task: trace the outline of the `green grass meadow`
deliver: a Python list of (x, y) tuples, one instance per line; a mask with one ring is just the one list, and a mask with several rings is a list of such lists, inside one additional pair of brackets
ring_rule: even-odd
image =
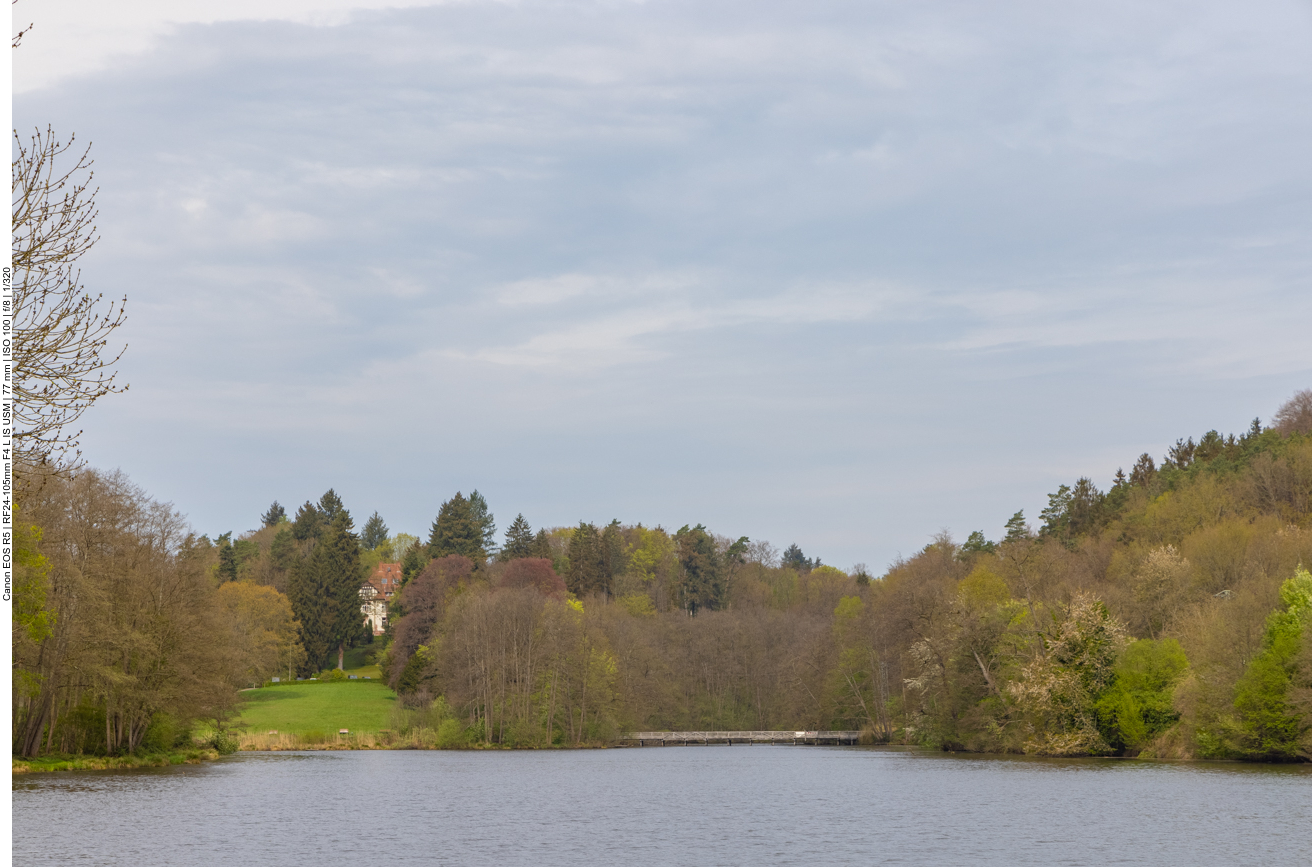
[(388, 728), (396, 696), (384, 683), (358, 680), (341, 682), (302, 682), (279, 684), (242, 692), (245, 702), (239, 724), (252, 734), (275, 730), (282, 734), (305, 735), (335, 735), (341, 728), (349, 729), (351, 733), (375, 733)]
[(362, 678), (367, 676), (375, 680), (382, 680), (382, 673), (378, 665), (370, 661), (369, 657), (373, 655), (375, 649), (379, 645), (363, 645), (346, 650), (343, 668), (349, 674), (353, 674)]

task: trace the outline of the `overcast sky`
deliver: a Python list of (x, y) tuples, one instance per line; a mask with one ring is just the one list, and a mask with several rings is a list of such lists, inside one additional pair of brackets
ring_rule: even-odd
[(943, 530), (997, 536), (1017, 508), (1034, 519), (1056, 486), (1087, 474), (1105, 489), (1117, 467), (1212, 428), (1238, 432), (1312, 381), (1312, 4), (1304, 2), (770, 2), (382, 2), (21, 0), (13, 20), (37, 25), (14, 57), (16, 127), (53, 126), (94, 143), (103, 239), (82, 263), (88, 289), (129, 298), (122, 377), (132, 386), (85, 417), (84, 451), (94, 467), (120, 468), (207, 533), (250, 529), (275, 497), (290, 509), (334, 486), (360, 523), (376, 508), (393, 529), (424, 535), (442, 500), (478, 487), (503, 530), (519, 511), (536, 527), (618, 519), (769, 540), (845, 568), (862, 561), (878, 571)]

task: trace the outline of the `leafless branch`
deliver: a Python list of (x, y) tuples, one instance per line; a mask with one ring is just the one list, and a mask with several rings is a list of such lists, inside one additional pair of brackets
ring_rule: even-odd
[[(123, 353), (106, 351), (110, 334), (125, 322), (125, 301), (103, 303), (103, 296), (85, 292), (76, 263), (97, 241), (94, 175), (88, 147), (78, 154), (72, 137), (61, 143), (49, 128), (35, 131), (26, 143), (14, 130), (15, 159), (12, 164), (12, 259), (14, 270), (14, 312), (13, 373), (15, 404), (15, 437), (19, 459), (30, 466), (52, 469), (78, 465), (78, 432), (70, 428), (99, 397), (124, 390), (111, 370)], [(61, 167), (75, 156), (76, 160), (69, 169)]]

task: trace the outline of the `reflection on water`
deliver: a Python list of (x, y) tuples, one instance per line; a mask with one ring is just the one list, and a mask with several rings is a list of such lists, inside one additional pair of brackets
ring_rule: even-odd
[(244, 754), (201, 766), (18, 776), (12, 784), (15, 864), (249, 865), (460, 864), (594, 865), (624, 860), (633, 864), (1003, 864), (1305, 865), (1312, 845), (1312, 766), (1162, 764), (1116, 760), (1047, 760), (1021, 757), (953, 755), (883, 748), (711, 746), (564, 752), (360, 752)]

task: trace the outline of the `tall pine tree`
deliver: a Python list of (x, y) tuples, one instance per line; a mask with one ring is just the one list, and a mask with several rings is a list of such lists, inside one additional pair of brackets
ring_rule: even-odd
[(286, 513), (284, 507), (276, 500), (275, 500), (267, 511), (261, 516), (262, 526), (267, 527), (274, 526), (286, 518)]
[(318, 514), (317, 535), (307, 537), (302, 556), (295, 558), (288, 571), (288, 596), (301, 627), (302, 644), (306, 651), (305, 672), (312, 672), (325, 663), (333, 650), (337, 650), (337, 668), (343, 667), (345, 650), (360, 638), (363, 619), (359, 591), (364, 581), (359, 555), (359, 538), (353, 531), (353, 523), (349, 513), (331, 490), (319, 502), (332, 508), (334, 515), (331, 521), (323, 522), (323, 512), (307, 503)]
[(506, 541), (497, 558), (502, 561), (534, 557), (534, 537), (530, 526), (522, 514), (518, 514), (506, 532)]
[(362, 529), (361, 542), (364, 548), (371, 551), (376, 549), (388, 539), (389, 529), (376, 510), (367, 521)]
[(683, 579), (681, 584), (682, 606), (693, 616), (702, 608), (713, 610), (722, 607), (726, 591), (722, 563), (714, 542), (704, 526), (700, 524), (690, 529), (686, 525), (676, 533), (675, 538), (680, 563), (683, 568)]
[(220, 583), (235, 581), (237, 577), (237, 565), (236, 553), (231, 541), (232, 532), (230, 531), (219, 536), (216, 541), (218, 556), (217, 576)]
[(567, 590), (581, 597), (595, 593), (609, 594), (611, 590), (611, 576), (608, 569), (606, 548), (603, 535), (591, 523), (581, 522), (571, 535), (568, 550), (569, 568), (566, 576)]
[(428, 547), (417, 542), (407, 548), (402, 558), (402, 586), (406, 585), (425, 568), (432, 558), (428, 554)]
[(338, 513), (344, 510), (343, 503), (334, 490), (331, 488), (323, 494), (318, 504), (318, 509), (322, 514), (325, 522), (330, 523), (337, 517)]
[(300, 672), (301, 676), (308, 676), (321, 668), (326, 660), (330, 648), (331, 599), (324, 590), (320, 564), (316, 559), (317, 539), (309, 543), (312, 549), (293, 560), (288, 570), (287, 594), (299, 626), (301, 643), (306, 653)]
[(785, 550), (781, 560), (783, 566), (795, 569), (801, 572), (809, 572), (817, 565), (810, 559), (806, 557), (798, 545), (794, 543)]
[(313, 503), (306, 501), (298, 510), (292, 526), (293, 538), (299, 542), (318, 537), (324, 522), (323, 515)]
[(1033, 537), (1022, 511), (1021, 509), (1007, 521), (1005, 526), (1007, 531), (1003, 540), (1003, 544), (1022, 542)]
[(496, 525), (487, 503), (483, 496), (475, 489), (471, 494), (469, 498), (471, 518), (481, 531), (481, 547), (488, 554), (494, 553), (497, 549), (495, 538)]
[(530, 556), (538, 558), (550, 559), (554, 561), (554, 555), (551, 543), (551, 539), (550, 535), (545, 528), (541, 528), (533, 538), (532, 552)]
[(321, 539), (315, 550), (323, 552), (323, 571), (325, 588), (333, 600), (330, 645), (336, 645), (338, 654), (337, 668), (343, 669), (345, 650), (359, 641), (362, 633), (363, 614), (361, 608), (360, 590), (365, 580), (360, 561), (359, 537), (353, 532), (353, 523), (347, 509), (341, 508)]
[(430, 530), (428, 549), (430, 560), (452, 555), (465, 556), (480, 565), (486, 562), (487, 552), (483, 542), (484, 536), (482, 525), (475, 515), (470, 501), (459, 492), (454, 497), (443, 504)]
[(622, 574), (626, 566), (623, 534), (619, 521), (615, 519), (605, 527), (601, 534), (600, 541), (600, 556), (606, 589), (608, 594), (616, 576)]

